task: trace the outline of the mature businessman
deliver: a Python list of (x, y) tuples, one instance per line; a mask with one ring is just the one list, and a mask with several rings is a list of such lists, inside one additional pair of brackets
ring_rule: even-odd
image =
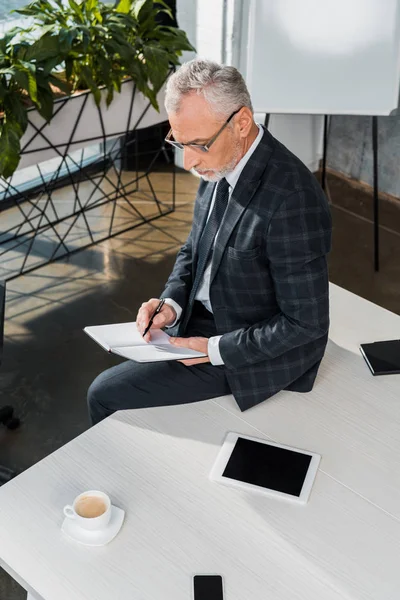
[[(251, 100), (243, 78), (235, 68), (197, 59), (183, 65), (168, 81), (165, 103), (171, 126), (167, 141), (183, 149), (185, 169), (197, 172), (201, 177), (195, 203), (192, 229), (186, 242), (178, 253), (173, 270), (161, 295), (166, 301), (160, 314), (155, 318), (153, 328), (171, 327), (171, 341), (175, 346), (193, 348), (207, 357), (179, 362), (146, 363), (124, 362), (100, 374), (90, 386), (88, 398), (91, 421), (95, 424), (117, 410), (195, 402), (232, 393), (242, 412), (283, 390), (307, 392), (312, 389), (327, 342), (329, 322), (329, 303), (327, 257), (331, 244), (331, 216), (326, 198), (314, 177), (302, 163), (264, 128), (254, 122)], [(137, 320), (143, 331), (160, 299), (150, 299), (138, 311)]]

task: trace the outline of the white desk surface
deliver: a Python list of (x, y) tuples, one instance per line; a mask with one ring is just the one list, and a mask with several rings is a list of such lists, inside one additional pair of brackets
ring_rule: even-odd
[[(89, 430), (0, 489), (0, 564), (40, 600), (191, 600), (192, 576), (197, 573), (219, 573), (225, 578), (225, 600), (398, 600), (400, 584), (400, 376), (372, 377), (358, 350), (359, 341), (400, 337), (400, 318), (333, 285), (330, 342), (314, 390), (308, 394), (283, 393), (242, 414), (230, 396), (184, 406), (146, 409), (119, 413)], [(229, 488), (209, 481), (208, 474), (228, 430), (274, 440), (318, 452), (323, 459), (307, 506), (299, 506)], [(126, 521), (118, 537), (103, 548), (86, 548), (64, 538), (60, 530), (63, 506), (84, 489), (102, 489), (109, 493), (114, 503), (127, 511)]]

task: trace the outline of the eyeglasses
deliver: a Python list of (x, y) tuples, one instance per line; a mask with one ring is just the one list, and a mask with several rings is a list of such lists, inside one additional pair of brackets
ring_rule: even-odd
[(172, 130), (171, 128), (164, 141), (175, 147), (179, 149), (184, 149), (184, 147), (188, 147), (192, 149), (199, 150), (203, 152), (208, 152), (210, 148), (215, 141), (236, 114), (240, 111), (242, 107), (233, 113), (219, 130), (205, 145), (194, 143), (181, 143), (176, 141), (172, 139)]

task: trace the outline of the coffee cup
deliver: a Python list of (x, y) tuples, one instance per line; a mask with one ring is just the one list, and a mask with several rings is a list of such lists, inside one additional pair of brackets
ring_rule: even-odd
[(73, 519), (78, 526), (87, 530), (94, 531), (104, 529), (109, 523), (111, 515), (111, 500), (106, 494), (100, 491), (86, 491), (76, 497), (72, 505), (68, 505), (64, 507), (64, 513), (66, 517)]

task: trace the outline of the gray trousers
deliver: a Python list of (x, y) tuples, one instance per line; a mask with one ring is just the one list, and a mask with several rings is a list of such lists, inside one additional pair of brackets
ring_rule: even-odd
[[(231, 393), (225, 374), (225, 366), (213, 366), (210, 362), (193, 366), (186, 366), (176, 361), (170, 361), (150, 363), (138, 363), (128, 360), (101, 373), (93, 382), (88, 391), (88, 403), (90, 420), (93, 425), (119, 410), (182, 404), (200, 401), (224, 395)], [(216, 334), (216, 330), (213, 316), (200, 302), (195, 302), (195, 307), (184, 337), (197, 336), (210, 337)]]

